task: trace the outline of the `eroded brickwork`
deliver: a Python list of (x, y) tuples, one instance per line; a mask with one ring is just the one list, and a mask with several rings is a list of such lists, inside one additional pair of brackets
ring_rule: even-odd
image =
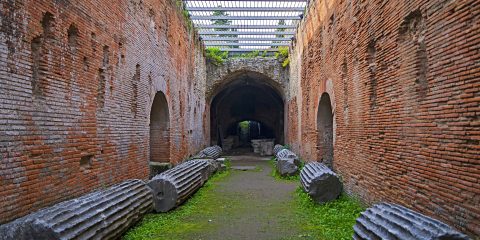
[(384, 201), (399, 203), (446, 222), (472, 235), (480, 235), (480, 99), (480, 4), (473, 0), (450, 1), (446, 0), (388, 1), (372, 0), (368, 1), (352, 0), (317, 0), (311, 2), (305, 18), (297, 32), (295, 45), (291, 54), (291, 74), (287, 106), (287, 142), (307, 160), (318, 160), (319, 155), (317, 117), (320, 96), (325, 92), (329, 94), (333, 111), (334, 151), (333, 167), (342, 177), (347, 191), (369, 203)]
[(207, 99), (213, 99), (227, 84), (236, 79), (241, 75), (244, 74), (253, 78), (265, 78), (261, 80), (268, 84), (282, 95), (282, 98), (284, 96), (286, 87), (289, 83), (289, 73), (288, 68), (282, 67), (281, 62), (275, 58), (269, 58), (258, 57), (254, 58), (234, 58), (226, 59), (222, 65), (217, 66), (213, 64), (207, 64), (207, 90), (206, 94)]
[(209, 112), (204, 100), (205, 90), (205, 61), (198, 37), (187, 26), (175, 0), (65, 1), (34, 0), (8, 0), (0, 2), (0, 186), (0, 224), (40, 208), (131, 178), (148, 178), (150, 111), (154, 96), (159, 91), (164, 92), (168, 103), (170, 123), (170, 162), (177, 162), (195, 152), (209, 142), (208, 137)]

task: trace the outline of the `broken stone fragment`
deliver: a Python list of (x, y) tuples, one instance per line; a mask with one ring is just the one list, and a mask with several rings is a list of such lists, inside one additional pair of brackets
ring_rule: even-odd
[(272, 156), (273, 154), (274, 139), (264, 139), (264, 140), (260, 142), (260, 155), (263, 156)]
[(295, 175), (298, 171), (298, 166), (295, 164), (294, 159), (288, 158), (280, 158), (277, 160), (276, 167), (276, 168), (278, 172), (281, 176), (291, 176)]
[(0, 226), (0, 240), (5, 240), (60, 239), (64, 240), (71, 239), (119, 239), (125, 231), (131, 227), (147, 213), (152, 210), (152, 195), (150, 190), (142, 180), (128, 180), (104, 190), (94, 192), (75, 199), (62, 202), (33, 213), (9, 223)]
[(437, 240), (441, 239), (458, 240), (467, 240), (471, 238), (455, 230), (446, 224), (434, 219), (409, 209), (396, 204), (384, 203), (379, 203), (369, 208), (360, 215), (357, 219), (354, 228), (353, 240), (395, 239), (403, 240), (410, 239), (422, 239)]
[(253, 152), (256, 153), (260, 153), (261, 149), (261, 144), (262, 140), (260, 139), (253, 139), (255, 140), (251, 140), (251, 144), (253, 148)]
[(299, 167), (301, 163), (300, 160), (297, 155), (293, 152), (287, 149), (281, 149), (276, 155), (277, 160), (282, 159), (289, 159), (293, 160), (296, 166)]
[(316, 162), (312, 162), (305, 165), (300, 174), (301, 184), (305, 192), (309, 194), (315, 202), (320, 203), (324, 203), (336, 199), (340, 194), (342, 190), (342, 184), (336, 174), (324, 164)]

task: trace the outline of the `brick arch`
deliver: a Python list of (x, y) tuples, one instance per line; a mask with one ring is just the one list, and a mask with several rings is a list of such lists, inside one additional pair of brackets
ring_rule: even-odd
[(288, 68), (282, 67), (280, 62), (276, 59), (263, 58), (241, 59), (234, 58), (232, 59), (227, 59), (221, 66), (207, 65), (207, 87), (206, 96), (207, 102), (211, 102), (215, 96), (233, 81), (237, 80), (238, 78), (245, 77), (260, 79), (266, 84), (277, 91), (281, 95), (283, 99), (285, 99), (287, 86), (288, 86), (289, 73)]
[(168, 104), (167, 99), (165, 95), (162, 91), (158, 91), (155, 95), (151, 108), (150, 117), (150, 162), (170, 162), (170, 121)]
[(255, 79), (262, 84), (267, 86), (272, 89), (278, 94), (279, 94), (284, 101), (285, 97), (285, 93), (284, 88), (279, 82), (274, 80), (264, 73), (249, 70), (245, 69), (242, 69), (237, 71), (229, 73), (229, 74), (219, 79), (222, 79), (216, 83), (207, 95), (207, 102), (211, 103), (214, 97), (224, 90), (229, 87), (237, 81), (243, 79)]

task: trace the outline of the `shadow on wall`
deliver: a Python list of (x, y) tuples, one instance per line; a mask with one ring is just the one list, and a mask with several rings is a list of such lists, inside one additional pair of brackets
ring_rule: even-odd
[(151, 110), (150, 117), (150, 162), (170, 162), (170, 138), (169, 117), (169, 113), (168, 104), (165, 95), (160, 91), (155, 95)]

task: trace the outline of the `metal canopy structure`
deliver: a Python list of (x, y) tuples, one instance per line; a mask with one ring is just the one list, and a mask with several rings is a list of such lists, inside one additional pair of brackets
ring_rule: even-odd
[(243, 53), (253, 51), (263, 51), (272, 52), (277, 51), (279, 46), (288, 46), (291, 41), (298, 22), (302, 19), (305, 8), (308, 0), (228, 0), (224, 1), (208, 0), (184, 0), (185, 10), (189, 11), (190, 17), (198, 31), (206, 47), (217, 47), (222, 50), (237, 53)]

